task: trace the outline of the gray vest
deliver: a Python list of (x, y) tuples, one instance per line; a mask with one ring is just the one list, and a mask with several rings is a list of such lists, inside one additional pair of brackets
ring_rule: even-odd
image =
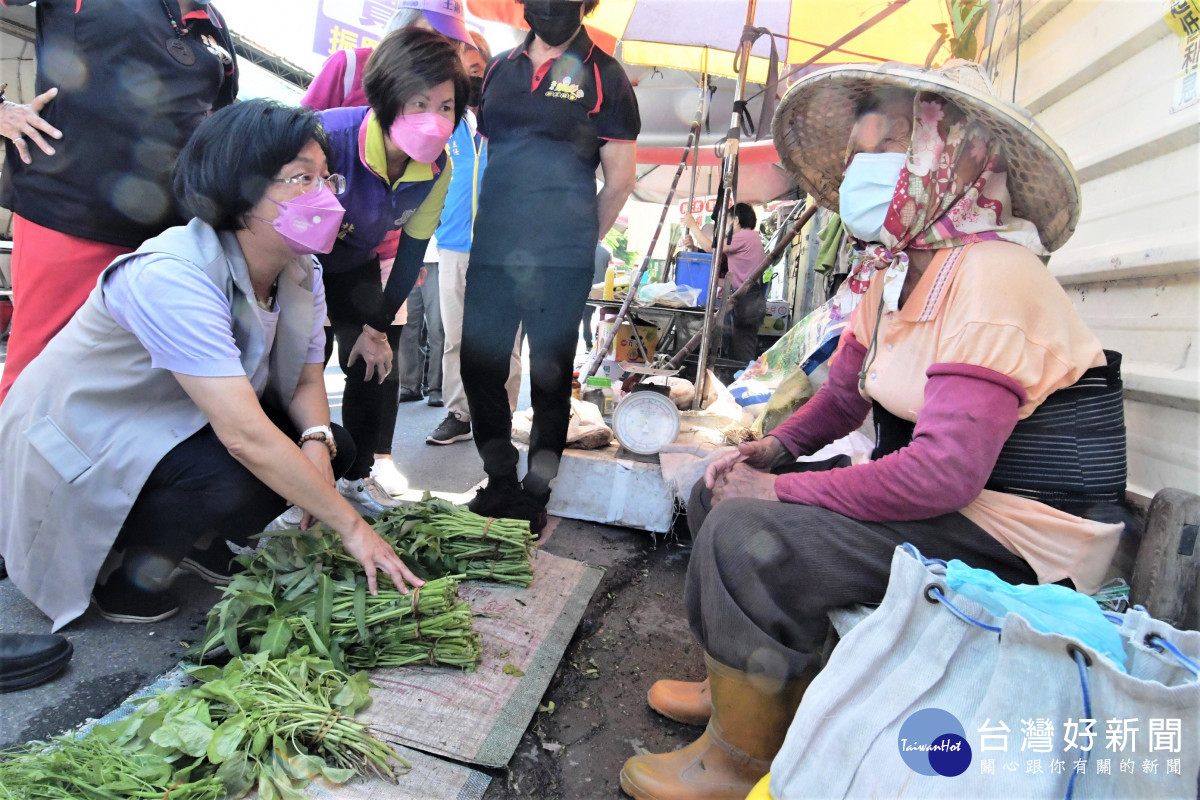
[[(92, 586), (134, 502), (153, 468), (173, 448), (209, 422), (169, 371), (152, 368), (150, 354), (133, 335), (117, 324), (107, 309), (102, 288), (107, 273), (123, 261), (147, 253), (167, 254), (203, 271), (231, 302), (234, 338), (248, 371), (267, 345), (242, 252), (232, 232), (217, 232), (197, 219), (185, 226), (172, 228), (108, 266), (82, 308), (17, 379), (0, 409), (0, 547), (14, 584), (60, 628), (86, 611)], [(269, 361), (269, 381), (263, 397), (286, 407), (294, 393), (306, 357), (314, 321), (314, 260), (304, 255), (289, 263), (279, 278), (277, 297), (280, 315)]]

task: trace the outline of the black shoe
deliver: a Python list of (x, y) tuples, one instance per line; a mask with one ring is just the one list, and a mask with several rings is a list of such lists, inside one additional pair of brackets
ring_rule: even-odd
[(468, 504), (469, 510), (482, 516), (488, 517), (521, 520), (529, 522), (531, 534), (536, 538), (547, 524), (547, 514), (545, 505), (536, 501), (518, 487), (494, 488), (490, 484), (478, 491), (475, 497)]
[(441, 390), (430, 390), (426, 398), (427, 404), (432, 407), (443, 407), (444, 405), (443, 396)]
[(103, 618), (111, 622), (124, 623), (151, 623), (167, 619), (179, 611), (179, 604), (172, 594), (166, 591), (154, 592), (142, 588), (129, 581), (122, 570), (118, 570), (109, 577), (107, 584), (97, 585), (93, 588), (92, 599)]
[(240, 570), (240, 565), (233, 563), (234, 555), (223, 541), (215, 542), (206, 550), (193, 549), (179, 564), (179, 568), (195, 575), (209, 583), (218, 586), (225, 586), (230, 583), (233, 575)]
[(73, 651), (72, 643), (60, 635), (39, 635), (16, 633), (0, 633), (0, 692), (8, 692), (28, 688), (46, 682), (64, 670), (71, 658)]
[(520, 500), (521, 494), (520, 486), (514, 478), (508, 481), (501, 481), (489, 480), (486, 486), (478, 490), (474, 498), (467, 503), (467, 509), (481, 516), (499, 518), (508, 516), (505, 512), (509, 510)]
[(401, 389), (398, 398), (398, 402), (403, 403), (419, 401), (423, 399), (423, 395), (419, 390), (405, 389)]
[(426, 440), (427, 444), (438, 445), (448, 445), (455, 442), (468, 440), (472, 438), (472, 429), (469, 421), (459, 419), (454, 412), (450, 412), (445, 419)]

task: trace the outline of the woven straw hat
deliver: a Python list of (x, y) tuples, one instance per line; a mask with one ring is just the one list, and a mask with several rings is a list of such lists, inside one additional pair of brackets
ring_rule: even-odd
[(806, 75), (785, 94), (773, 118), (772, 135), (783, 164), (819, 205), (836, 210), (839, 205), (839, 191), (848, 141), (859, 102), (883, 86), (938, 94), (958, 107), (970, 121), (976, 121), (1000, 141), (1007, 167), (1007, 185), (1012, 198), (1013, 215), (1034, 223), (1047, 250), (1056, 250), (1072, 235), (1080, 214), (1080, 186), (1070, 160), (1024, 109), (1000, 99), (977, 63), (954, 59), (936, 70), (895, 63), (867, 66), (855, 65), (830, 67)]

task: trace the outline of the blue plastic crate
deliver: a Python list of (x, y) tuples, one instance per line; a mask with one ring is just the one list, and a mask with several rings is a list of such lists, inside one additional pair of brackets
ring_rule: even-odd
[(676, 263), (675, 284), (699, 288), (701, 292), (696, 304), (703, 307), (707, 302), (709, 284), (712, 266), (712, 254), (700, 252), (681, 252), (676, 255)]

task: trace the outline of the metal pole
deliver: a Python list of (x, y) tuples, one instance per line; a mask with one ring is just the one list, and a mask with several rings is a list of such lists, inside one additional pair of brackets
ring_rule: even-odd
[(692, 142), (699, 137), (703, 105), (697, 109), (697, 117), (690, 128), (688, 140), (660, 213), (660, 218), (643, 261), (631, 276), (629, 290), (610, 329), (597, 343), (597, 347), (590, 356), (585, 368), (581, 373), (582, 382), (594, 375), (610, 349), (620, 326), (627, 315), (636, 293), (642, 276), (648, 267), (671, 206), (676, 190), (691, 151)]
[(667, 369), (679, 369), (687, 357), (706, 336), (710, 334), (709, 329), (715, 319), (722, 319), (727, 308), (731, 306), (734, 300), (752, 290), (758, 290), (758, 281), (768, 268), (777, 260), (812, 217), (818, 208), (815, 204), (806, 208), (797, 218), (790, 229), (784, 234), (755, 270), (739, 288), (722, 301), (719, 314), (714, 318), (706, 318), (706, 326), (703, 331), (696, 334), (678, 350), (666, 365)]
[[(692, 149), (692, 173), (690, 181), (688, 201), (688, 209), (690, 213), (694, 201), (696, 184), (699, 166), (699, 153), (700, 137), (696, 136)], [(700, 86), (701, 98), (701, 112), (700, 119), (703, 120), (707, 109), (709, 75), (705, 69), (701, 76)]]
[[(744, 98), (752, 43), (744, 33), (738, 47), (739, 71), (730, 126), (725, 143), (722, 168), (723, 191), (722, 200), (714, 226), (712, 267), (709, 281), (708, 294), (696, 382), (696, 393), (693, 403), (693, 409), (699, 409), (706, 389), (709, 356), (712, 345), (711, 334), (714, 305), (724, 306), (717, 298), (718, 275), (720, 260), (725, 248), (725, 231), (729, 210), (734, 193), (734, 184), (740, 144), (739, 106)], [(746, 29), (752, 28), (754, 24), (757, 0), (747, 0)]]

